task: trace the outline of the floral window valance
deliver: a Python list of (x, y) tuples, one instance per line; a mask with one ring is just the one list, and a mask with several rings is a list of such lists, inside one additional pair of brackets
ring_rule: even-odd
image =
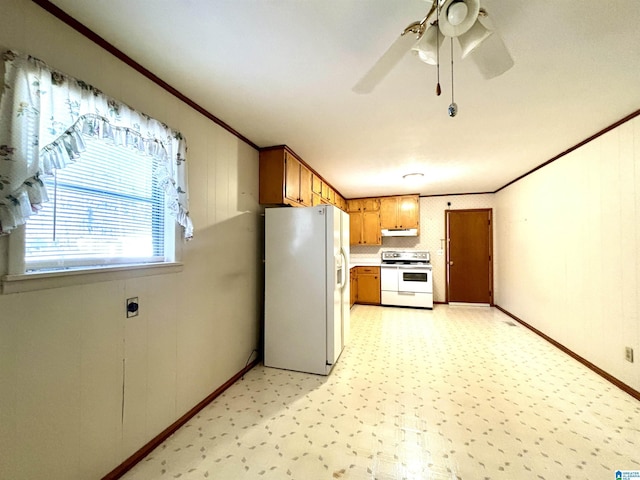
[(99, 90), (84, 82), (55, 71), (40, 60), (7, 50), (4, 55), (5, 65), (5, 84), (0, 106), (0, 234), (6, 234), (26, 221), (48, 198), (41, 176), (51, 174), (54, 169), (60, 169), (77, 160), (85, 149), (83, 135), (97, 136), (117, 144), (137, 149), (162, 161), (154, 175), (165, 192), (167, 205), (183, 228), (185, 239), (193, 236), (193, 227), (188, 214), (186, 159), (186, 141), (178, 131), (105, 95)]

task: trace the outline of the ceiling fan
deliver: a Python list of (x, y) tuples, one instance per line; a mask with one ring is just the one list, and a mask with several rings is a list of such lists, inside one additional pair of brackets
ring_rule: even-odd
[[(469, 57), (476, 65), (484, 78), (488, 79), (496, 77), (504, 73), (515, 64), (504, 43), (496, 32), (485, 9), (480, 6), (480, 0), (433, 0), (430, 10), (422, 20), (410, 23), (373, 66), (353, 87), (354, 92), (362, 94), (370, 93), (398, 63), (408, 51), (413, 50), (424, 63), (440, 66), (440, 48), (447, 36), (452, 43), (454, 37), (459, 42), (462, 59)], [(453, 99), (449, 111), (449, 116), (455, 116), (457, 108)], [(439, 80), (435, 92), (440, 95)], [(453, 56), (451, 62), (453, 67)]]

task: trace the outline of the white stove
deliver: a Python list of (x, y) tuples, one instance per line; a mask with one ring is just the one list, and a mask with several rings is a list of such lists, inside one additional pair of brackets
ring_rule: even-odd
[(433, 308), (433, 288), (432, 267), (430, 263), (430, 253), (426, 251), (384, 251), (381, 255), (381, 305), (427, 308)]

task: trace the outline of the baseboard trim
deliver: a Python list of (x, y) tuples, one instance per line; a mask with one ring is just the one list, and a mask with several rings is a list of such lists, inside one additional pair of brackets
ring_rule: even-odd
[(524, 326), (556, 347), (602, 377), (622, 390), (636, 399), (640, 401), (640, 392), (603, 370), (555, 340), (503, 308), (496, 304), (495, 307), (500, 311)]
[(250, 363), (217, 389), (196, 405), (177, 420), (142, 447), (113, 470), (104, 476), (102, 480), (116, 480), (120, 478), (151, 452), (160, 445), (170, 436), (187, 422), (201, 410), (219, 396), (233, 384), (242, 377), (258, 363), (257, 359)]

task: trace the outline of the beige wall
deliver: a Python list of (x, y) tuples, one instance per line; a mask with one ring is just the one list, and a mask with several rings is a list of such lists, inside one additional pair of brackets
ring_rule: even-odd
[[(258, 343), (261, 296), (262, 210), (258, 204), (258, 152), (170, 95), (27, 0), (2, 0), (0, 11), (0, 46), (28, 53), (73, 76), (85, 80), (111, 95), (181, 131), (187, 137), (191, 214), (195, 227), (195, 238), (182, 247), (183, 270), (178, 273), (130, 278), (0, 296), (0, 478), (13, 480), (96, 479), (104, 475), (244, 367), (246, 360)], [(140, 316), (125, 320), (125, 298), (139, 296)], [(0, 240), (0, 255), (6, 256), (6, 237)], [(124, 383), (124, 420), (122, 413)]]
[[(639, 391), (640, 388), (640, 117), (628, 122), (497, 193), (495, 222), (498, 242), (498, 263), (497, 276), (500, 282), (496, 303), (599, 367)], [(624, 346), (634, 347), (636, 359), (634, 364), (624, 361)]]

